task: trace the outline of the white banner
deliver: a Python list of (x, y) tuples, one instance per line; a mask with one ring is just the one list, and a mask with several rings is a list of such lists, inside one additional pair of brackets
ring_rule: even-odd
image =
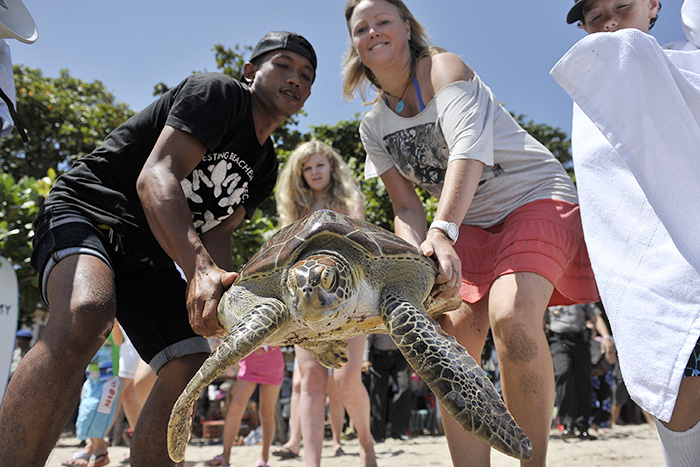
[(6, 258), (0, 256), (0, 405), (1, 403), (9, 377), (12, 355), (15, 345), (16, 338), (15, 337), (19, 312), (18, 308), (19, 302), (17, 277), (11, 265)]

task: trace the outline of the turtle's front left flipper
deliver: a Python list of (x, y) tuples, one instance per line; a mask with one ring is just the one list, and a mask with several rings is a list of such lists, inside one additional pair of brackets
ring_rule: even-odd
[(172, 410), (168, 426), (168, 450), (171, 458), (175, 463), (184, 460), (184, 454), (190, 435), (190, 428), (192, 421), (192, 414), (194, 403), (202, 390), (206, 387), (227, 368), (233, 365), (251, 353), (288, 321), (289, 313), (286, 307), (281, 301), (274, 299), (267, 299), (257, 304), (249, 311), (229, 330), (229, 334), (206, 360), (200, 369), (192, 378), (176, 402)]
[(434, 320), (399, 293), (385, 290), (380, 301), (381, 314), (389, 333), (406, 359), (461, 427), (481, 439), (494, 448), (516, 458), (527, 460), (531, 457), (532, 444), (513, 419), (488, 377), (466, 350), (452, 337), (445, 334)]

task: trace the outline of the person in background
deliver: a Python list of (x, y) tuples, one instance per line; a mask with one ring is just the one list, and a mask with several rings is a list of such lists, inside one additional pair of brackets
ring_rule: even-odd
[(280, 389), (284, 376), (284, 358), (280, 347), (274, 346), (262, 346), (239, 362), (239, 370), (236, 382), (231, 390), (231, 401), (226, 414), (223, 437), (223, 453), (206, 462), (206, 466), (229, 466), (232, 446), (238, 439), (241, 420), (255, 389), (259, 387), (259, 410), (262, 429), (261, 456), (255, 463), (255, 467), (269, 467), (268, 463), (271, 444), (275, 434), (275, 424), (274, 413)]
[[(290, 412), (288, 426), (288, 439), (280, 448), (272, 452), (273, 455), (282, 459), (290, 459), (299, 457), (302, 437), (301, 421), (299, 411), (299, 402), (301, 395), (301, 374), (296, 357), (295, 359), (292, 375), (292, 391), (290, 401)], [(339, 457), (345, 455), (341, 441), (342, 431), (345, 415), (345, 409), (335, 384), (334, 378), (327, 378), (326, 394), (328, 403), (327, 417), (331, 427), (331, 434), (334, 456)], [(328, 370), (330, 375), (332, 375), (332, 370)]]
[(33, 335), (31, 331), (25, 329), (21, 329), (16, 332), (16, 337), (15, 348), (13, 351), (12, 360), (10, 370), (10, 377), (12, 376), (20, 362), (28, 352)]
[[(552, 362), (542, 324), (546, 307), (598, 301), (598, 295), (584, 244), (575, 186), (562, 166), (548, 150), (519, 126), (477, 74), (456, 55), (429, 45), (426, 31), (401, 0), (348, 0), (344, 13), (351, 42), (345, 55), (343, 91), (349, 100), (359, 91), (364, 101), (369, 87), (379, 92), (360, 125), (360, 134), (366, 154), (365, 178), (380, 176), (393, 203), (395, 234), (419, 248), (423, 255), (436, 258), (439, 268), (435, 293), (447, 295), (460, 290), (463, 306), (439, 319), (442, 327), (478, 359), (491, 325), (500, 368), (502, 388), (506, 405), (533, 445), (532, 459), (527, 466), (545, 466), (554, 399), (554, 380)], [(490, 448), (446, 416), (443, 421), (453, 462), (460, 466), (467, 458), (476, 465), (488, 465)], [(418, 184), (439, 202), (430, 226), (425, 209), (414, 188)]]
[[(336, 151), (328, 145), (319, 141), (311, 141), (301, 145), (293, 151), (280, 175), (275, 194), (281, 226), (285, 226), (317, 210), (328, 209), (363, 220), (364, 212), (362, 194), (350, 170)], [(320, 467), (324, 431), (326, 386), (329, 371), (314, 359), (309, 352), (296, 345), (295, 350), (301, 377), (299, 412), (304, 443), (304, 459), (307, 467)], [(356, 430), (360, 445), (360, 462), (363, 467), (376, 467), (374, 443), (370, 429), (370, 406), (369, 397), (361, 379), (362, 354), (367, 336), (358, 336), (348, 340), (347, 354), (348, 362), (339, 370), (333, 370), (332, 374), (342, 401)]]
[(567, 438), (578, 437), (585, 440), (596, 438), (588, 433), (592, 412), (592, 388), (591, 384), (592, 368), (590, 345), (590, 336), (586, 324), (588, 320), (593, 321), (595, 328), (603, 338), (601, 345), (601, 353), (610, 355), (614, 354), (612, 338), (599, 309), (596, 303), (549, 307), (544, 319), (548, 326), (548, 341), (554, 365), (555, 385), (555, 405), (558, 410), (559, 423), (563, 426), (562, 437)]
[[(369, 386), (371, 422), (371, 431), (376, 442), (385, 441), (387, 420), (391, 426), (390, 436), (394, 439), (406, 440), (409, 427), (410, 415), (412, 404), (412, 393), (410, 387), (410, 375), (412, 370), (394, 342), (388, 334), (372, 334), (367, 337), (362, 368), (363, 372), (369, 376), (370, 381)], [(397, 389), (390, 399), (389, 394), (391, 379)]]
[(689, 213), (696, 209), (700, 195), (698, 148), (700, 144), (700, 10), (699, 0), (685, 0), (680, 12), (686, 39), (661, 47), (649, 32), (658, 19), (660, 4), (658, 0), (634, 0), (618, 4), (610, 0), (577, 0), (567, 15), (567, 24), (578, 23), (589, 35), (577, 42), (549, 72), (573, 99), (572, 151), (583, 215), (583, 227), (604, 306), (614, 334), (622, 376), (631, 398), (654, 417), (667, 466), (700, 465), (700, 248), (697, 240), (700, 218)]
[[(222, 294), (234, 282), (232, 236), (244, 217), (250, 218), (274, 189), (279, 165), (271, 135), (289, 116), (299, 112), (310, 95), (318, 61), (312, 45), (300, 35), (282, 30), (267, 33), (256, 45), (239, 81), (221, 73), (193, 73), (105, 137), (103, 143), (58, 179), (41, 208), (35, 226), (32, 264), (39, 273), (39, 288), (51, 314), (41, 338), (21, 362), (8, 387), (0, 412), (0, 466), (43, 465), (77, 402), (84, 367), (100, 347), (117, 317), (142, 358), (149, 363), (158, 377), (143, 410), (131, 444), (132, 462), (137, 465), (171, 465), (167, 448), (166, 429), (172, 406), (188, 382), (211, 352), (205, 337), (224, 333), (215, 313)], [(183, 281), (175, 263), (184, 271), (187, 281)]]
[(110, 334), (108, 338), (97, 352), (90, 362), (86, 370), (86, 379), (83, 386), (76, 424), (76, 437), (85, 442), (85, 447), (61, 465), (67, 466), (90, 467), (100, 467), (108, 465), (110, 461), (105, 438), (113, 424), (117, 411), (121, 388), (120, 379), (117, 375), (119, 371), (119, 347), (125, 341), (115, 320), (115, 332)]

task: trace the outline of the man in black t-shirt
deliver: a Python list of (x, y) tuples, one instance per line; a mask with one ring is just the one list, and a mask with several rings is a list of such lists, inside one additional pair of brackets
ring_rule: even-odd
[(222, 333), (215, 311), (222, 293), (233, 283), (231, 235), (245, 216), (249, 217), (274, 188), (278, 163), (270, 136), (285, 118), (299, 111), (310, 94), (316, 71), (316, 55), (310, 43), (300, 35), (286, 32), (270, 32), (256, 46), (240, 81), (213, 72), (192, 75), (109, 134), (99, 148), (79, 161), (57, 181), (36, 219), (32, 265), (37, 269), (43, 299), (50, 306), (51, 316), (40, 339), (19, 365), (8, 388), (0, 412), (0, 465), (44, 465), (78, 399), (84, 370), (109, 333), (116, 316), (140, 354), (159, 376), (141, 416), (132, 441), (132, 465), (171, 465), (166, 444), (167, 421), (174, 401), (210, 352), (205, 337)]

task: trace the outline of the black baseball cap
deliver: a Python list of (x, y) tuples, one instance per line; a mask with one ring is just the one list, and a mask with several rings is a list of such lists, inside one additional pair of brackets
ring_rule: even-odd
[(568, 13), (567, 18), (567, 24), (572, 24), (579, 21), (583, 21), (583, 17), (582, 8), (586, 0), (575, 0), (575, 3)]
[(309, 60), (313, 68), (315, 74), (317, 66), (317, 58), (314, 50), (311, 44), (302, 36), (295, 33), (284, 31), (273, 31), (266, 34), (257, 44), (254, 48), (249, 62), (267, 53), (275, 50), (284, 49), (289, 50), (298, 54)]

